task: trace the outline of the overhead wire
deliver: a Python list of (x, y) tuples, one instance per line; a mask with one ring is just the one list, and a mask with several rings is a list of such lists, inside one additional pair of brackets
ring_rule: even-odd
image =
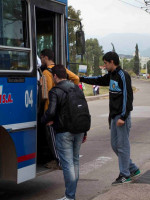
[(137, 0), (133, 0), (135, 1), (143, 5), (143, 3)]
[(117, 0), (119, 1), (129, 5), (137, 8), (141, 8), (140, 7), (136, 6), (135, 5), (122, 0)]
[(142, 9), (148, 13), (150, 14), (150, 1), (143, 0), (145, 1), (143, 3), (137, 0), (133, 0), (143, 5), (143, 7), (134, 5), (135, 4), (132, 4), (123, 0), (117, 0), (119, 1), (134, 7), (137, 8)]

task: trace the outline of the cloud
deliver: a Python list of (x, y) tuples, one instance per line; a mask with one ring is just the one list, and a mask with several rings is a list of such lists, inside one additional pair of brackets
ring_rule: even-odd
[[(84, 27), (86, 38), (100, 36), (102, 37), (112, 33), (149, 33), (150, 35), (150, 30), (149, 26), (150, 22), (150, 15), (141, 9), (131, 6), (122, 2), (118, 0), (96, 0), (92, 1), (86, 0), (68, 0), (68, 4), (73, 6), (76, 10), (81, 10), (81, 16)], [(141, 7), (144, 1), (145, 0), (137, 0), (139, 1), (131, 0), (125, 0), (123, 1), (129, 2), (135, 5), (136, 6)], [(141, 2), (141, 4), (139, 3), (137, 2)]]

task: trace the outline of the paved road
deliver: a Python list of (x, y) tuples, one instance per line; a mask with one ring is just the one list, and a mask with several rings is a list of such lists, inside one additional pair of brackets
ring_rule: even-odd
[[(77, 195), (77, 199), (82, 200), (90, 200), (94, 197), (110, 189), (110, 186), (113, 180), (117, 177), (119, 172), (118, 167), (117, 158), (113, 152), (110, 146), (110, 135), (107, 121), (108, 113), (108, 99), (104, 99), (100, 100), (94, 101), (89, 102), (89, 106), (92, 116), (92, 127), (88, 135), (88, 141), (82, 145), (80, 159), (81, 166), (80, 175), (80, 180), (78, 186)], [(131, 156), (133, 160), (139, 167), (143, 165), (147, 160), (150, 160), (150, 92), (150, 82), (138, 80), (133, 80), (133, 84), (138, 90), (134, 95), (134, 110), (132, 113), (132, 127), (130, 136), (131, 144)], [(18, 185), (11, 183), (0, 183), (0, 199), (23, 200), (27, 199), (30, 200), (54, 200), (60, 197), (64, 194), (64, 189), (63, 176), (61, 171), (57, 171), (38, 177), (35, 179), (22, 184)]]

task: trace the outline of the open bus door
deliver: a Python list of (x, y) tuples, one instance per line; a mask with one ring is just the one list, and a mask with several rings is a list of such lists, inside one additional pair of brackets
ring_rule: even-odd
[[(42, 1), (42, 3), (38, 3), (39, 1), (34, 0), (32, 3), (34, 10), (35, 21), (34, 22), (34, 28), (33, 32), (35, 36), (35, 41), (33, 41), (34, 45), (35, 48), (33, 49), (36, 60), (36, 54), (39, 58), (40, 56), (40, 52), (44, 49), (50, 49), (54, 51), (55, 59), (54, 63), (59, 64), (66, 64), (66, 56), (65, 50), (66, 52), (65, 44), (66, 46), (65, 37), (65, 18), (66, 6), (62, 4), (54, 2)], [(51, 161), (53, 159), (49, 145), (51, 145), (50, 144), (47, 137), (45, 129), (45, 126), (42, 125), (40, 121), (42, 116), (44, 112), (44, 101), (43, 103), (42, 101), (37, 103), (38, 106), (37, 111), (38, 109), (37, 118), (37, 170), (37, 174), (42, 174), (46, 172), (51, 170), (44, 167), (46, 163)]]

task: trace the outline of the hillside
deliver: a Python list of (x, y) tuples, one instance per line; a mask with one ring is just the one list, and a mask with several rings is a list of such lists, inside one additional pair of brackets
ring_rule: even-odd
[(139, 49), (139, 51), (141, 56), (149, 56), (150, 58), (150, 35), (148, 34), (133, 34), (135, 33), (122, 34), (114, 33), (102, 38), (98, 38), (99, 40), (100, 45), (102, 45), (104, 50), (104, 52), (110, 51), (112, 50), (112, 46), (111, 43), (113, 43), (115, 47), (116, 52), (120, 54), (130, 55), (134, 55), (133, 54), (135, 50), (135, 46), (137, 42)]

